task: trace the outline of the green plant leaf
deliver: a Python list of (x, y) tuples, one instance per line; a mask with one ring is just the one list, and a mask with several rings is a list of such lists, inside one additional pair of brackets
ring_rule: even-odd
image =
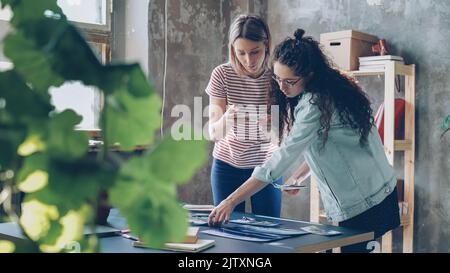
[(15, 1), (16, 0), (0, 0), (1, 5), (2, 9), (5, 8), (6, 5), (10, 5), (11, 3)]
[(38, 128), (42, 131), (42, 122), (47, 119), (49, 114), (54, 108), (50, 103), (50, 96), (36, 93), (26, 85), (22, 77), (14, 70), (4, 72), (0, 72), (0, 99), (3, 100), (3, 107), (0, 111), (0, 165), (0, 169), (13, 168), (14, 162), (18, 163), (17, 154), (18, 148), (25, 140), (29, 134), (30, 126)]
[(81, 209), (77, 210), (72, 210), (63, 216), (58, 219), (58, 225), (54, 225), (59, 227), (61, 231), (55, 236), (57, 240), (51, 241), (41, 241), (41, 249), (45, 252), (61, 252), (62, 249), (65, 252), (72, 250), (81, 252), (81, 248), (86, 246), (85, 242), (83, 242), (84, 225), (85, 225), (87, 219), (89, 219), (91, 214), (91, 208), (85, 204)]
[(154, 89), (150, 86), (148, 81), (139, 64), (122, 64), (120, 65), (110, 65), (104, 67), (102, 77), (103, 89), (112, 91), (109, 93), (111, 93), (118, 89), (127, 89), (129, 93), (136, 97), (146, 97), (150, 95), (154, 92)]
[(13, 253), (16, 249), (16, 247), (14, 243), (10, 241), (2, 240), (0, 240), (0, 253)]
[[(91, 85), (96, 86), (105, 91), (112, 92), (112, 90), (104, 87), (111, 84), (117, 86), (121, 79), (115, 79), (111, 82), (103, 83), (103, 76), (105, 68), (101, 64), (97, 57), (78, 30), (73, 26), (67, 23), (62, 24), (58, 22), (50, 20), (45, 20), (43, 24), (38, 28), (30, 30), (31, 35), (42, 35), (48, 35), (48, 29), (52, 30), (53, 34), (39, 43), (46, 48), (46, 52), (52, 56), (52, 66), (53, 70), (67, 80), (81, 81), (86, 85)], [(58, 61), (65, 58), (64, 62)], [(36, 36), (36, 40), (40, 38)], [(76, 47), (73, 46), (75, 43)]]
[(33, 174), (40, 173), (46, 173), (47, 175), (46, 177), (41, 177), (37, 179), (46, 181), (35, 181), (35, 183), (46, 186), (48, 183), (48, 164), (48, 160), (45, 154), (41, 153), (36, 153), (29, 156), (24, 159), (22, 167), (17, 175), (17, 184), (19, 189), (24, 186), (22, 185), (28, 181)]
[(201, 166), (207, 156), (206, 141), (175, 141), (171, 137), (167, 137), (149, 153), (141, 157), (132, 158), (122, 167), (117, 185), (113, 187), (110, 193), (112, 204), (118, 207), (126, 218), (133, 232), (141, 236), (148, 245), (159, 247), (166, 242), (183, 240), (187, 226), (186, 211), (182, 209), (176, 199), (176, 183), (186, 182)]
[[(130, 150), (139, 145), (153, 144), (155, 131), (160, 127), (160, 116), (161, 100), (147, 80), (146, 76), (137, 64), (102, 65), (76, 27), (69, 23), (54, 0), (1, 0), (2, 6), (10, 5), (14, 13), (11, 23), (15, 29), (5, 40), (5, 53), (14, 64), (14, 69), (0, 74), (0, 170), (10, 168), (19, 174), (14, 177), (17, 186), (27, 192), (22, 208), (21, 222), (31, 237), (38, 242), (41, 251), (61, 251), (59, 244), (78, 236), (70, 227), (80, 227), (94, 219), (79, 212), (86, 209), (94, 212), (101, 191), (108, 190), (111, 203), (117, 206), (126, 217), (130, 227), (150, 245), (159, 246), (166, 242), (183, 240), (187, 226), (186, 211), (177, 203), (176, 188), (178, 183), (186, 182), (195, 172), (206, 158), (206, 142), (176, 142), (168, 137), (143, 156), (133, 158), (123, 164), (106, 148), (102, 157), (87, 153), (88, 146), (87, 135), (74, 131), (74, 127), (82, 118), (70, 110), (54, 114), (48, 91), (49, 86), (58, 86), (67, 81), (80, 81), (84, 84), (95, 86), (103, 92), (105, 103), (101, 118), (102, 135), (106, 144), (120, 143), (122, 150)], [(97, 250), (95, 238), (79, 239), (92, 250)]]
[(66, 110), (55, 115), (50, 119), (48, 127), (47, 142), (48, 151), (52, 157), (57, 157), (63, 159), (74, 159), (84, 156), (88, 149), (88, 136), (82, 132), (74, 131), (75, 125), (79, 123), (83, 118), (71, 110)]
[[(39, 240), (38, 240), (41, 245), (53, 245), (57, 243), (58, 238), (62, 235), (63, 231), (63, 227), (59, 221), (53, 220), (49, 222), (49, 227), (50, 227), (45, 236), (41, 236)], [(54, 252), (59, 252), (57, 251), (56, 251)]]
[(166, 242), (171, 241), (179, 241), (183, 240), (188, 226), (187, 219), (187, 212), (181, 208), (175, 198), (175, 190), (173, 186), (163, 181), (159, 181), (150, 175), (145, 181), (137, 180), (133, 180), (129, 177), (121, 177), (116, 185), (110, 191), (110, 200), (113, 205), (119, 208), (121, 212), (126, 218), (129, 226), (133, 232), (141, 237), (149, 246), (160, 247)]
[(116, 171), (99, 164), (93, 159), (85, 158), (80, 160), (69, 162), (48, 158), (48, 154), (42, 153), (36, 153), (25, 158), (22, 169), (20, 171), (17, 178), (19, 187), (32, 175), (38, 171), (47, 173), (47, 181), (44, 188), (27, 194), (30, 198), (38, 200), (43, 203), (56, 206), (62, 215), (73, 209), (77, 210), (85, 204), (97, 200), (101, 191), (111, 186), (115, 181)]
[(207, 144), (207, 140), (182, 140), (178, 141), (169, 136), (155, 148), (147, 158), (148, 162), (146, 168), (155, 176), (164, 181), (180, 184), (188, 181), (204, 163), (207, 159), (208, 155)]
[(50, 17), (54, 19), (67, 20), (61, 9), (57, 4), (56, 0), (41, 0), (37, 1), (9, 0), (2, 0), (2, 6), (9, 5), (14, 13), (11, 23), (16, 26), (33, 21), (38, 20), (45, 17)]
[[(153, 93), (145, 97), (134, 97), (125, 90), (119, 90), (112, 95), (107, 96), (105, 103), (107, 104), (102, 116), (103, 120), (104, 128), (103, 127), (105, 137), (110, 144), (119, 143), (123, 150), (131, 150), (140, 145), (148, 145), (154, 142), (154, 131), (159, 128), (160, 120), (160, 115), (161, 99)], [(146, 82), (141, 86), (149, 86)]]
[[(37, 48), (41, 49), (41, 55), (43, 54), (50, 63), (53, 72), (67, 80), (80, 81), (87, 85), (97, 86), (102, 90), (109, 94), (124, 88), (130, 90), (130, 93), (136, 96), (147, 96), (151, 91), (145, 76), (140, 68), (137, 64), (110, 65), (102, 66), (98, 58), (77, 28), (67, 22), (63, 22), (47, 19), (42, 19), (36, 24), (29, 25), (24, 28), (24, 32), (29, 36), (33, 37)], [(66, 60), (64, 62), (58, 61), (62, 59)], [(20, 54), (20, 50), (16, 54)]]
[(23, 226), (26, 233), (33, 241), (37, 241), (41, 240), (51, 234), (50, 238), (44, 239), (53, 243), (60, 232), (60, 228), (57, 224), (60, 214), (57, 207), (50, 205), (44, 203), (37, 200), (31, 196), (26, 196), (22, 204), (20, 220), (21, 225)]
[[(39, 89), (44, 90), (50, 86), (59, 86), (63, 83), (62, 76), (67, 80), (80, 80), (86, 85), (93, 85), (110, 94), (119, 89), (126, 89), (132, 94), (139, 97), (148, 96), (152, 91), (144, 74), (137, 64), (110, 65), (102, 66), (90, 47), (76, 28), (68, 23), (46, 19), (42, 19), (37, 23), (25, 27), (25, 34), (34, 38), (34, 43), (32, 39), (27, 39), (20, 32), (9, 35), (5, 40), (5, 53), (15, 64), (18, 70), (32, 83)], [(65, 59), (65, 62), (60, 62), (59, 59)], [(77, 47), (72, 46), (77, 43)]]
[(77, 210), (71, 210), (62, 215), (57, 206), (47, 204), (37, 199), (33, 196), (29, 195), (24, 200), (22, 208), (22, 214), (20, 218), (20, 222), (28, 236), (32, 239), (39, 242), (40, 244), (41, 251), (48, 252), (60, 252), (66, 248), (71, 243), (77, 243), (81, 248), (81, 244), (87, 245), (82, 242), (84, 225), (91, 216), (91, 211), (90, 207), (86, 205)]
[(50, 103), (50, 97), (47, 93), (46, 95), (35, 92), (27, 86), (23, 78), (14, 70), (4, 72), (0, 72), (0, 98), (4, 98), (6, 103), (5, 110), (12, 115), (9, 116), (14, 119), (28, 122), (29, 123), (33, 123), (38, 119), (44, 119), (48, 118), (49, 112), (55, 108)]
[(33, 40), (25, 38), (21, 31), (17, 31), (8, 35), (4, 40), (4, 52), (7, 57), (14, 62), (14, 68), (30, 83), (38, 90), (47, 91), (50, 86), (60, 86), (64, 83), (64, 79), (52, 71), (51, 61), (47, 55), (42, 52), (42, 50), (35, 45)]
[[(57, 22), (50, 20), (43, 21), (47, 26), (34, 29), (30, 30), (31, 35), (37, 35), (36, 40), (43, 35), (48, 35), (49, 29), (53, 29), (54, 35), (49, 37), (38, 45), (46, 48), (47, 54), (51, 54), (52, 66), (54, 71), (68, 80), (77, 80), (81, 81), (86, 85), (93, 85), (98, 87), (106, 93), (111, 94), (120, 90), (126, 89), (132, 95), (138, 97), (145, 97), (151, 94), (153, 91), (148, 82), (144, 73), (138, 64), (102, 65), (93, 51), (80, 32), (72, 25), (66, 23), (63, 32)], [(65, 62), (57, 61), (64, 58)], [(72, 47), (75, 43), (78, 47)]]
[(0, 121), (0, 171), (14, 168), (18, 160), (17, 157), (17, 150), (20, 144), (25, 140), (26, 136), (26, 130), (23, 126), (12, 124), (2, 124)]
[[(40, 90), (46, 90), (50, 86), (60, 86), (66, 80), (81, 81), (83, 84), (96, 86), (106, 92), (111, 93), (122, 86), (126, 86), (133, 77), (133, 65), (102, 66), (99, 60), (80, 32), (72, 25), (65, 21), (60, 21), (42, 18), (37, 21), (23, 26), (15, 33), (8, 35), (5, 39), (5, 53), (7, 57), (14, 61), (15, 66), (20, 73), (34, 86)], [(62, 59), (66, 60), (63, 62), (59, 61)]]

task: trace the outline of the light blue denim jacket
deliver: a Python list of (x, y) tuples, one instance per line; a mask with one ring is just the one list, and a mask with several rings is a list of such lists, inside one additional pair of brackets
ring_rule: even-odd
[(342, 124), (337, 115), (333, 114), (327, 141), (324, 148), (320, 150), (322, 142), (317, 133), (320, 126), (320, 111), (317, 106), (310, 103), (311, 93), (306, 93), (300, 96), (299, 102), (294, 111), (295, 121), (292, 129), (279, 148), (265, 164), (255, 168), (252, 176), (261, 181), (268, 183), (275, 181), (285, 173), (302, 153), (310, 168), (312, 173), (316, 178), (323, 204), (329, 220), (340, 222), (353, 217), (380, 203), (393, 191), (396, 184), (396, 179), (393, 168), (388, 163), (381, 140), (375, 127), (369, 132), (367, 145), (362, 147), (359, 142), (359, 136), (357, 132), (349, 127)]

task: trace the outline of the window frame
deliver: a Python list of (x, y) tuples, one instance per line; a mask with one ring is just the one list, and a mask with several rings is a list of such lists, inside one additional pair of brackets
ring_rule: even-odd
[[(112, 52), (111, 48), (113, 35), (112, 27), (113, 13), (113, 0), (106, 0), (106, 24), (102, 25), (98, 24), (87, 23), (74, 21), (70, 20), (68, 21), (76, 26), (85, 37), (88, 43), (95, 43), (101, 45), (101, 57), (100, 61), (103, 65), (110, 64), (112, 57)], [(94, 98), (94, 105), (98, 106), (99, 112), (94, 114), (94, 119), (98, 121), (102, 111), (104, 104), (104, 96), (102, 92), (96, 92)], [(97, 128), (80, 128), (76, 130), (78, 130), (87, 132), (92, 137), (99, 135), (99, 130), (100, 124), (97, 124)]]
[(113, 15), (112, 17), (113, 9), (113, 0), (106, 0), (106, 22), (104, 25), (100, 24), (97, 24), (81, 22), (69, 20), (72, 23), (82, 30), (86, 33), (89, 33), (102, 35), (106, 35), (110, 36), (110, 35), (112, 31), (112, 21)]
[[(112, 57), (112, 53), (111, 49), (113, 33), (112, 32), (113, 8), (113, 0), (106, 0), (106, 20), (105, 24), (97, 24), (80, 22), (69, 20), (68, 21), (76, 26), (85, 37), (86, 41), (89, 43), (93, 43), (97, 44), (101, 46), (101, 57), (100, 61), (103, 65), (110, 64)], [(104, 103), (104, 97), (102, 92), (96, 92), (94, 98), (94, 104), (98, 107), (99, 111), (98, 113), (94, 113), (94, 119), (99, 120)], [(12, 28), (8, 20), (0, 19), (0, 29), (5, 29), (7, 33)], [(97, 128), (82, 129), (83, 131), (92, 132), (97, 132), (98, 130), (99, 124), (97, 124)], [(0, 53), (2, 57), (0, 61), (5, 61), (2, 53)]]
[[(113, 4), (113, 0), (106, 0), (106, 23), (104, 24), (97, 24), (81, 22), (69, 20), (68, 21), (72, 23), (82, 30), (90, 32), (108, 34), (106, 33), (111, 33), (112, 29), (111, 30), (112, 22)], [(8, 20), (0, 19), (0, 27), (9, 27), (9, 22)]]

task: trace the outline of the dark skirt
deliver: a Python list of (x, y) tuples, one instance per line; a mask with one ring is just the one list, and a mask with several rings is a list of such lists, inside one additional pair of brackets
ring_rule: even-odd
[[(375, 239), (379, 238), (387, 232), (396, 228), (400, 225), (400, 220), (397, 191), (397, 188), (394, 188), (393, 192), (384, 199), (381, 203), (354, 217), (339, 223), (339, 226), (355, 229), (373, 231)], [(367, 249), (367, 245), (370, 241), (364, 242), (344, 247), (341, 248), (341, 252), (366, 253), (371, 251), (373, 249)]]

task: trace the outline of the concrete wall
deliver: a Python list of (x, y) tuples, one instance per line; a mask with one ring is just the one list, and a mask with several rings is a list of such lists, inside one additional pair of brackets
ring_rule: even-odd
[[(320, 33), (350, 29), (354, 29), (373, 34), (386, 39), (393, 47), (395, 53), (404, 57), (407, 63), (417, 64), (416, 93), (416, 134), (415, 213), (414, 252), (450, 252), (450, 149), (448, 145), (450, 136), (440, 139), (441, 132), (439, 125), (444, 117), (450, 113), (450, 80), (448, 76), (450, 65), (450, 47), (447, 43), (450, 39), (450, 2), (446, 0), (427, 1), (423, 0), (319, 0), (315, 1), (301, 0), (284, 0), (280, 1), (268, 1), (268, 21), (276, 43), (288, 35), (292, 35), (297, 27), (305, 28), (307, 34), (319, 39)], [(361, 82), (375, 102), (379, 102), (383, 87), (383, 79), (375, 79), (369, 80), (365, 79)], [(299, 201), (288, 203), (291, 208), (284, 209), (291, 214), (302, 214), (296, 210), (308, 209), (296, 205)], [(397, 167), (401, 163), (401, 159), (396, 161)], [(399, 242), (396, 238), (397, 247)]]
[(130, 1), (122, 0), (114, 0), (114, 11), (112, 23), (112, 27), (114, 31), (114, 38), (112, 44), (112, 58), (114, 62), (138, 62), (143, 70), (148, 74), (149, 39), (148, 30), (148, 8), (149, 0)]
[[(320, 33), (349, 29), (354, 29), (373, 34), (388, 40), (397, 54), (403, 56), (407, 63), (415, 63), (417, 68), (416, 93), (416, 180), (415, 197), (416, 201), (414, 251), (419, 252), (450, 252), (450, 147), (450, 134), (441, 140), (439, 124), (450, 111), (450, 81), (447, 76), (450, 65), (450, 19), (450, 2), (446, 0), (366, 0), (282, 0), (278, 1), (248, 0), (217, 1), (197, 0), (168, 0), (168, 55), (164, 115), (164, 127), (167, 131), (176, 119), (170, 116), (172, 107), (182, 103), (193, 109), (194, 97), (200, 98), (204, 108), (209, 102), (204, 90), (214, 67), (227, 60), (227, 35), (231, 20), (238, 13), (250, 11), (267, 17), (275, 44), (299, 27), (304, 28), (308, 34), (318, 39)], [(127, 59), (138, 51), (144, 53), (135, 57), (144, 65), (148, 63), (149, 75), (162, 97), (164, 64), (164, 0), (150, 0), (147, 7), (147, 1), (136, 1), (135, 7), (148, 10), (148, 25), (140, 16), (132, 22), (115, 26), (118, 36), (113, 43), (118, 43), (113, 54), (117, 59)], [(196, 203), (208, 203), (212, 201), (210, 183), (210, 162), (188, 184), (179, 188), (180, 200)], [(307, 220), (309, 216), (308, 192), (302, 192), (299, 197), (284, 197), (282, 216), (290, 218)], [(362, 79), (361, 83), (369, 94), (376, 108), (381, 100), (381, 95), (384, 85), (383, 78)], [(133, 42), (124, 34), (137, 24), (147, 25), (148, 49), (140, 36)], [(116, 0), (116, 11), (123, 13), (134, 1)], [(403, 162), (399, 153), (396, 160), (397, 167)], [(394, 250), (398, 249), (400, 242), (396, 237)], [(207, 119), (203, 118), (202, 123), (196, 126), (206, 125)], [(401, 176), (401, 169), (396, 171)], [(142, 10), (136, 10), (141, 15)]]
[[(208, 97), (204, 91), (214, 67), (228, 60), (228, 32), (230, 23), (237, 14), (245, 12), (264, 13), (267, 6), (261, 1), (182, 1), (168, 0), (167, 4), (168, 24), (167, 35), (167, 68), (164, 115), (164, 128), (167, 134), (172, 124), (179, 118), (170, 116), (174, 106), (181, 104), (187, 105), (190, 109), (194, 109), (194, 96), (196, 100), (196, 110), (205, 108), (209, 102)], [(148, 27), (149, 35), (149, 69), (150, 75), (162, 97), (164, 71), (164, 0), (154, 0), (149, 3)], [(210, 155), (210, 161), (197, 174), (189, 184), (179, 187), (179, 196), (182, 201), (202, 204), (207, 203), (212, 203), (212, 199), (210, 183), (210, 172), (212, 156)], [(208, 118), (204, 117), (201, 122), (196, 119), (194, 126), (201, 128), (206, 125)], [(210, 143), (210, 154), (214, 144)], [(201, 111), (195, 114), (202, 115)]]

